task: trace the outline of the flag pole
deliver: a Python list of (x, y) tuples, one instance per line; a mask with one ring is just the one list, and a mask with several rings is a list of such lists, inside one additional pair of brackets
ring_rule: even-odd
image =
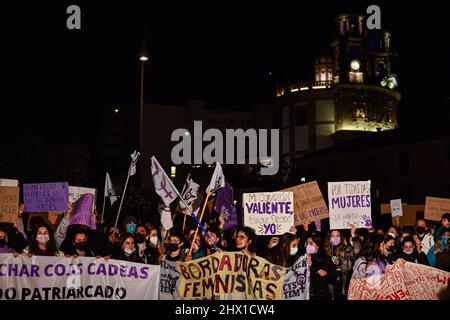
[[(208, 189), (206, 197), (202, 210), (199, 221), (199, 225), (197, 225), (197, 226), (192, 243), (189, 251), (188, 255), (191, 255), (193, 248), (193, 246), (195, 242), (196, 236), (197, 238), (200, 223), (201, 223), (208, 200), (211, 194), (211, 193), (208, 187)], [(212, 242), (214, 243), (213, 240)]]
[(118, 211), (114, 227), (114, 231), (117, 227), (117, 225), (118, 221), (122, 206), (125, 195), (125, 194), (127, 187), (130, 175), (130, 171), (129, 170), (127, 177), (124, 189), (121, 200)]
[[(210, 240), (216, 250), (218, 249), (215, 243), (211, 238), (208, 232), (207, 231), (198, 219), (194, 212), (192, 210), (191, 215), (196, 221), (209, 240)], [(190, 208), (189, 207), (186, 202), (185, 199), (183, 199), (174, 185), (170, 179), (168, 179), (167, 175), (164, 170), (162, 170), (162, 174), (166, 177), (168, 181), (171, 185), (173, 189), (177, 194), (180, 198), (181, 202), (182, 201), (186, 208)], [(162, 168), (158, 161), (157, 162), (156, 158), (153, 157), (158, 166)]]
[(106, 199), (106, 195), (104, 195), (103, 199), (102, 214), (101, 219), (101, 223), (103, 226), (104, 217), (105, 205)]
[[(185, 210), (183, 210), (184, 216), (183, 222), (182, 233), (184, 233), (186, 222), (186, 216), (187, 216), (185, 212)], [(187, 186), (187, 183), (191, 175), (191, 173), (189, 173), (185, 183), (182, 190), (181, 194), (183, 194)], [(171, 219), (174, 220), (174, 218)], [(175, 212), (174, 215), (175, 217)], [(188, 209), (187, 207), (186, 209)]]

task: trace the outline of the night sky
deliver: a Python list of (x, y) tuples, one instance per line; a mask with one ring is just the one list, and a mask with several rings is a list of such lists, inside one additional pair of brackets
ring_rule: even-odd
[[(337, 13), (354, 11), (364, 13), (369, 4), (378, 4), (382, 9), (382, 28), (392, 31), (392, 45), (400, 55), (394, 69), (398, 76), (403, 97), (400, 107), (400, 125), (405, 128), (424, 129), (436, 127), (436, 118), (445, 124), (450, 112), (438, 103), (441, 98), (450, 96), (450, 21), (443, 1), (427, 1), (428, 7), (405, 1), (319, 1), (273, 2), (269, 4), (261, 2), (185, 1), (120, 1), (60, 1), (53, 3), (45, 1), (35, 1), (2, 5), (0, 21), (0, 75), (2, 82), (2, 136), (22, 134), (39, 134), (60, 139), (88, 142), (96, 135), (101, 111), (122, 104), (137, 104), (139, 95), (139, 53), (144, 38), (152, 58), (145, 68), (145, 102), (184, 104), (188, 98), (205, 99), (211, 104), (220, 108), (246, 109), (256, 102), (270, 102), (273, 97), (275, 83), (285, 84), (287, 80), (298, 81), (311, 79), (314, 59), (327, 49), (332, 36), (335, 32), (334, 19)], [(79, 4), (82, 11), (82, 29), (73, 31), (66, 29), (66, 7), (71, 4)]]

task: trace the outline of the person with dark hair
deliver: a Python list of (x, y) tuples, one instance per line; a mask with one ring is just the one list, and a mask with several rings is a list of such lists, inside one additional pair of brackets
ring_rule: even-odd
[(440, 238), (442, 234), (445, 231), (450, 230), (450, 213), (444, 213), (441, 218), (441, 224), (436, 230), (434, 234), (434, 239), (436, 243)]
[(397, 255), (397, 259), (403, 259), (408, 262), (417, 263), (425, 265), (429, 265), (429, 263), (427, 257), (424, 252), (421, 251), (420, 242), (421, 241), (416, 241), (411, 237), (405, 237), (401, 243), (402, 251), (400, 251)]
[(80, 256), (81, 257), (94, 257), (95, 255), (92, 250), (89, 243), (89, 236), (87, 231), (83, 229), (77, 229), (71, 233), (72, 235), (70, 241), (71, 245), (65, 252), (67, 258), (71, 256), (76, 257)]
[(431, 267), (436, 267), (438, 258), (441, 255), (447, 250), (448, 244), (450, 237), (450, 230), (444, 232), (441, 236), (441, 237), (429, 251), (427, 255), (428, 260)]
[(119, 245), (121, 249), (120, 252), (117, 252), (112, 255), (111, 258), (114, 259), (137, 263), (143, 263), (143, 261), (138, 252), (135, 240), (134, 235), (130, 233), (125, 233), (119, 241)]
[(134, 216), (130, 216), (130, 215), (125, 217), (123, 222), (124, 230), (127, 233), (129, 233), (133, 234), (136, 232), (137, 224), (138, 224), (137, 220)]
[[(207, 230), (211, 240), (208, 238), (203, 232), (203, 235), (206, 246), (205, 245), (206, 251), (206, 256), (210, 255), (216, 253), (214, 252), (222, 251), (221, 246), (222, 234), (219, 228), (217, 228), (213, 226), (211, 226)], [(217, 248), (218, 249), (216, 249), (211, 241), (213, 241)]]
[(397, 246), (395, 238), (388, 234), (385, 237), (384, 241), (385, 245), (385, 249), (384, 253), (385, 255), (386, 261), (388, 264), (392, 264), (395, 262), (397, 255), (398, 252), (396, 250)]
[(357, 258), (353, 267), (352, 279), (366, 278), (371, 276), (380, 275), (384, 273), (386, 266), (385, 252), (386, 246), (384, 240), (384, 236), (377, 234), (372, 234), (365, 242), (360, 253), (358, 258)]
[(264, 246), (264, 250), (261, 250), (260, 256), (261, 256), (270, 262), (274, 264), (275, 264), (278, 259), (278, 252), (280, 247), (281, 239), (283, 237), (277, 236), (270, 236), (266, 239), (265, 243), (268, 243)]
[(64, 253), (58, 249), (58, 247), (55, 238), (51, 229), (48, 225), (44, 224), (37, 226), (31, 235), (29, 241), (29, 246), (24, 249), (22, 253), (27, 255), (30, 257), (34, 255), (39, 256), (64, 256)]
[(416, 235), (414, 236), (417, 236), (421, 243), (421, 250), (427, 255), (431, 247), (433, 247), (435, 243), (433, 235), (429, 232), (428, 225), (427, 221), (425, 219), (421, 218), (416, 220)]
[(251, 255), (255, 255), (255, 250), (253, 244), (256, 238), (256, 236), (255, 232), (251, 228), (244, 226), (240, 227), (236, 230), (236, 237), (235, 241), (237, 250), (238, 250), (242, 253)]
[(19, 254), (14, 249), (8, 246), (8, 236), (6, 228), (2, 227), (0, 227), (0, 253), (10, 253), (15, 255), (13, 256), (17, 256)]
[(331, 257), (326, 254), (323, 245), (322, 237), (318, 234), (312, 234), (307, 237), (306, 244), (307, 262), (310, 267), (310, 300), (330, 300), (331, 296), (329, 288), (329, 285), (335, 284), (337, 279), (337, 274)]
[(275, 258), (276, 259), (274, 263), (283, 267), (290, 267), (296, 262), (300, 255), (298, 246), (299, 242), (295, 235), (291, 233), (285, 233), (282, 237), (276, 251)]
[(186, 242), (184, 237), (182, 234), (175, 231), (172, 231), (168, 238), (167, 250), (168, 252), (164, 259), (168, 261), (183, 261), (185, 257), (185, 253), (183, 250), (183, 248)]

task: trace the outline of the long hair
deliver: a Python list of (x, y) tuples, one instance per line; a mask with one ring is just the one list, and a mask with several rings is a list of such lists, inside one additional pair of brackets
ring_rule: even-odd
[[(126, 233), (120, 238), (119, 243), (120, 253), (118, 253), (116, 259), (123, 260), (125, 260), (133, 262), (142, 262), (142, 259), (140, 258), (137, 246), (134, 235), (130, 233)], [(123, 250), (123, 243), (129, 238), (133, 238), (134, 242), (134, 247), (135, 251), (131, 255), (127, 257), (125, 254)]]
[[(58, 253), (58, 249), (54, 234), (52, 230), (47, 224), (43, 223), (37, 225), (35, 229), (32, 231), (30, 240), (29, 245), (29, 252), (33, 254), (45, 253), (46, 254), (50, 256), (54, 256)], [(37, 238), (38, 230), (42, 227), (43, 227), (47, 229), (49, 237), (49, 241), (47, 242), (45, 252), (42, 252), (36, 239)]]
[(359, 257), (363, 257), (367, 263), (368, 262), (375, 260), (384, 260), (384, 253), (380, 251), (380, 246), (384, 241), (384, 236), (379, 234), (372, 234), (364, 243), (361, 252), (360, 251)]
[[(324, 249), (325, 253), (329, 256), (338, 256), (341, 251), (342, 253), (344, 246), (344, 237), (341, 231), (339, 230), (330, 230), (327, 234), (324, 240)], [(340, 235), (341, 240), (339, 244), (336, 248), (333, 249), (333, 245), (331, 243), (331, 235), (332, 231), (338, 231)]]
[(276, 260), (276, 264), (284, 267), (288, 267), (292, 259), (290, 255), (290, 252), (291, 242), (296, 239), (295, 235), (294, 235), (290, 233), (285, 233), (282, 237), (276, 253), (275, 252)]

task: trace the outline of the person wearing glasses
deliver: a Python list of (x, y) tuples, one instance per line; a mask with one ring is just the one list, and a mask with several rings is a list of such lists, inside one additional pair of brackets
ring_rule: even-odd
[(411, 237), (407, 237), (403, 239), (401, 244), (402, 250), (397, 254), (397, 258), (403, 259), (408, 262), (417, 263), (424, 265), (429, 265), (428, 259), (426, 255), (421, 249), (420, 241), (415, 240)]

